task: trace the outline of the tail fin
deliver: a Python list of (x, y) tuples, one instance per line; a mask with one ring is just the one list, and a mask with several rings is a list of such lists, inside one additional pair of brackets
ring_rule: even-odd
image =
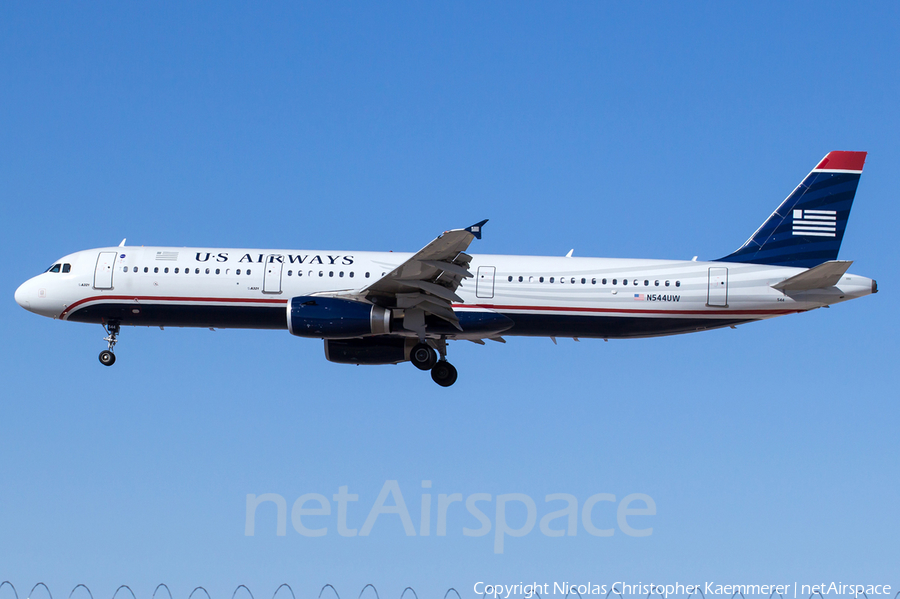
[(866, 152), (832, 151), (820, 162), (744, 244), (737, 251), (717, 261), (801, 267), (809, 268), (837, 258), (843, 236), (866, 156)]

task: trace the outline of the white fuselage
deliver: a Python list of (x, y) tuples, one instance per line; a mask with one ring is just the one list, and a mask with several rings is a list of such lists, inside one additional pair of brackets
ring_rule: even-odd
[[(721, 327), (812, 309), (871, 294), (875, 289), (873, 280), (847, 273), (830, 288), (786, 293), (771, 286), (807, 269), (739, 263), (658, 260), (495, 255), (473, 255), (469, 270), (475, 277), (466, 279), (456, 292), (464, 300), (453, 304), (454, 311), (479, 311), (501, 313), (516, 324), (503, 335), (621, 338), (675, 334)], [(58, 272), (46, 272), (26, 281), (16, 292), (16, 301), (30, 311), (56, 319), (101, 323), (116, 321), (123, 325), (261, 328), (286, 328), (287, 308), (292, 297), (365, 288), (411, 257), (410, 253), (151, 247), (115, 247), (80, 251), (60, 259)], [(464, 330), (447, 338), (467, 338)]]

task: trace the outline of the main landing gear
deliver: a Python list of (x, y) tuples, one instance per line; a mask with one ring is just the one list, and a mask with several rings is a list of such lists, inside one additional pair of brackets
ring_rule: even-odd
[(116, 359), (114, 352), (114, 348), (117, 342), (117, 337), (120, 331), (120, 323), (113, 321), (103, 325), (108, 335), (104, 339), (108, 344), (108, 349), (103, 351), (99, 355), (99, 361), (106, 366), (111, 366), (115, 363)]
[(440, 356), (439, 360), (437, 353), (433, 347), (427, 343), (423, 342), (417, 343), (412, 349), (410, 353), (410, 360), (417, 369), (424, 370), (431, 370), (431, 375), (434, 382), (443, 387), (448, 387), (452, 385), (456, 382), (458, 375), (456, 368), (446, 360), (446, 340), (443, 337), (436, 342)]

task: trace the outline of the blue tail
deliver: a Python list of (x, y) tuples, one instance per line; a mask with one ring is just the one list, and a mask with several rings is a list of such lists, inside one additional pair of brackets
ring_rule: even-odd
[(739, 249), (717, 261), (762, 264), (810, 268), (837, 258), (867, 152), (834, 151), (828, 154)]

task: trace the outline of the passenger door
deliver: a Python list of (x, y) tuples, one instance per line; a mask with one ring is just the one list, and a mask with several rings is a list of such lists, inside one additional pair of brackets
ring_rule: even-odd
[(492, 266), (480, 266), (477, 271), (476, 286), (476, 297), (489, 299), (494, 297), (494, 281), (496, 268)]
[(95, 268), (94, 279), (93, 285), (94, 289), (113, 289), (113, 275), (116, 256), (118, 252), (100, 252), (97, 261)]
[(269, 255), (266, 261), (264, 275), (263, 292), (275, 294), (282, 292), (281, 283), (283, 267), (282, 255)]
[(728, 307), (727, 300), (727, 289), (728, 269), (723, 267), (709, 267), (708, 296), (707, 305), (711, 307)]

